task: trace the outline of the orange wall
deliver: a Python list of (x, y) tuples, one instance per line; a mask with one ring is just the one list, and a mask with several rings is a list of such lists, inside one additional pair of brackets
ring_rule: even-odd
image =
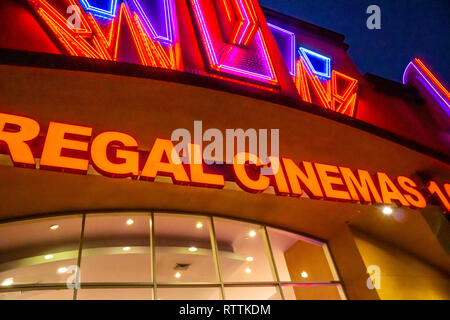
[(358, 232), (353, 232), (356, 244), (366, 266), (377, 265), (380, 269), (380, 289), (376, 289), (380, 299), (405, 300), (425, 299), (444, 300), (450, 299), (450, 275), (424, 262), (412, 255), (389, 244), (373, 239), (368, 236)]

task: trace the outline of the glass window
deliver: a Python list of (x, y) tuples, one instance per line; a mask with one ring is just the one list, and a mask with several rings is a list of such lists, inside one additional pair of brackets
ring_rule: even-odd
[(221, 275), (224, 282), (242, 282), (271, 281), (275, 280), (271, 267), (267, 248), (264, 236), (264, 230), (261, 226), (237, 221), (215, 218), (214, 222)]
[(0, 300), (73, 300), (73, 290), (62, 289), (60, 290), (36, 290), (22, 291), (4, 292), (0, 292)]
[(280, 296), (278, 288), (275, 286), (258, 286), (256, 287), (225, 287), (225, 294), (226, 300), (281, 300), (281, 296)]
[(220, 288), (210, 287), (206, 288), (198, 287), (193, 287), (163, 288), (157, 287), (157, 299), (160, 300), (222, 300)]
[[(81, 248), (81, 289), (77, 291), (77, 299), (82, 300), (98, 299), (103, 300), (127, 299), (138, 300), (218, 300), (224, 298), (228, 300), (323, 300), (346, 299), (326, 243), (296, 234), (255, 224), (222, 218), (212, 218), (204, 216), (166, 213), (124, 212), (120, 213), (85, 214), (84, 228), (82, 214), (0, 224), (0, 299), (45, 299), (54, 300), (73, 299), (74, 291), (67, 288), (64, 284), (73, 282)], [(25, 285), (17, 288), (13, 285)]]
[(81, 288), (83, 289), (77, 290), (77, 300), (153, 300), (153, 288), (99, 288), (85, 289)]
[(71, 269), (71, 266), (76, 266), (77, 262), (81, 230), (82, 216), (71, 216), (47, 219), (31, 220), (13, 223), (0, 224), (0, 283), (4, 286), (22, 284), (47, 283), (65, 283), (70, 274), (66, 273)]
[(299, 285), (297, 286), (284, 286), (283, 289), (284, 298), (287, 300), (344, 300), (345, 298), (341, 285)]
[(210, 219), (206, 217), (168, 214), (155, 214), (154, 219), (155, 245), (155, 260), (156, 282), (217, 282), (218, 278), (214, 261), (212, 248)]
[(81, 270), (81, 282), (151, 282), (151, 251), (150, 247), (151, 237), (151, 214), (131, 213), (113, 214), (103, 214), (87, 215), (85, 223), (84, 240), (82, 249)]
[(332, 261), (327, 249), (326, 245), (321, 242), (295, 234), (284, 231), (271, 228), (267, 228), (269, 238), (277, 270), (281, 281), (304, 282), (329, 282), (338, 280), (337, 274), (333, 266)]

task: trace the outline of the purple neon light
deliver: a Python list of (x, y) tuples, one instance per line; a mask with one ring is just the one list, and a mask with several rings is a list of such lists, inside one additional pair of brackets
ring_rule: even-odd
[(237, 42), (240, 44), (242, 43), (244, 35), (245, 35), (246, 31), (250, 25), (250, 20), (245, 9), (243, 5), (242, 0), (239, 0), (237, 1), (240, 8), (240, 10), (245, 16), (246, 23), (246, 27), (242, 33), (241, 39)]
[(146, 26), (152, 34), (153, 38), (164, 42), (173, 43), (173, 31), (172, 26), (173, 26), (172, 22), (174, 21), (173, 16), (174, 13), (172, 0), (164, 0), (164, 14), (166, 29), (166, 35), (165, 37), (158, 35), (155, 29), (148, 18), (141, 6), (138, 0), (132, 0), (135, 6), (142, 17)]
[(450, 117), (450, 108), (448, 108), (444, 105), (443, 101), (439, 98), (429, 85), (421, 76), (417, 75), (416, 78), (421, 84), (430, 94), (438, 103), (446, 114)]
[(269, 27), (283, 33), (287, 34), (290, 38), (290, 47), (289, 51), (290, 55), (290, 61), (289, 70), (291, 75), (295, 77), (296, 75), (296, 69), (295, 65), (296, 55), (296, 38), (295, 33), (292, 32), (270, 23), (268, 23)]
[(417, 72), (423, 79), (433, 91), (442, 101), (449, 108), (450, 108), (450, 104), (448, 100), (444, 97), (443, 97), (439, 91), (428, 79), (422, 72), (415, 64), (414, 62), (410, 62), (406, 68), (404, 73), (403, 76), (403, 84), (406, 84), (406, 80), (407, 74), (412, 65), (412, 67), (414, 67)]
[(95, 15), (96, 15), (102, 18), (111, 19), (115, 17), (116, 15), (117, 0), (112, 0), (111, 3), (109, 11), (96, 7), (90, 5), (89, 0), (80, 0), (81, 4), (85, 7), (86, 10), (91, 12)]
[[(198, 0), (192, 0), (193, 5), (195, 14), (199, 22), (201, 30), (202, 39), (205, 45), (208, 56), (209, 57), (210, 65), (213, 69), (222, 70), (226, 72), (240, 76), (249, 77), (259, 81), (268, 82), (270, 83), (276, 80), (274, 73), (270, 64), (270, 60), (266, 48), (262, 49), (267, 65), (269, 65), (269, 69), (270, 77), (265, 75), (234, 67), (219, 63), (210, 37), (202, 11), (198, 2)], [(264, 44), (262, 37), (261, 31), (259, 29), (256, 35), (259, 39), (260, 42)]]
[[(164, 15), (166, 31), (166, 36), (159, 35), (156, 31), (142, 7), (139, 0), (131, 0), (138, 11), (144, 22), (144, 23), (154, 39), (171, 44), (173, 43), (173, 25), (174, 17), (173, 0), (161, 0), (164, 4)], [(100, 17), (104, 19), (113, 19), (116, 15), (116, 11), (117, 3), (121, 0), (111, 0), (111, 7), (109, 12), (105, 10), (91, 6), (88, 0), (80, 0), (80, 3), (84, 6), (86, 10), (92, 12), (92, 14)]]

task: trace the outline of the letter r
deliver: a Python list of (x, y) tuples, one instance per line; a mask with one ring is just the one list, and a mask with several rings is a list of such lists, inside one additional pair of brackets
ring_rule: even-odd
[(33, 140), (38, 136), (40, 129), (39, 123), (30, 118), (7, 114), (0, 113), (0, 142), (5, 142), (9, 151), (9, 153), (14, 165), (35, 165), (34, 157), (30, 148), (26, 142)]

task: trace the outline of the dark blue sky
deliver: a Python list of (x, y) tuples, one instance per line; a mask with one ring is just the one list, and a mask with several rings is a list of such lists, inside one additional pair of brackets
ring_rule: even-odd
[[(344, 34), (347, 42), (350, 46), (349, 53), (362, 73), (370, 72), (394, 80), (401, 81), (404, 69), (410, 60), (415, 57), (421, 58), (438, 77), (445, 82), (447, 87), (450, 83), (450, 0), (259, 0), (260, 6), (265, 6), (337, 32)], [(367, 15), (366, 10), (368, 5), (377, 4), (381, 9), (381, 30), (369, 30), (366, 26)]]

